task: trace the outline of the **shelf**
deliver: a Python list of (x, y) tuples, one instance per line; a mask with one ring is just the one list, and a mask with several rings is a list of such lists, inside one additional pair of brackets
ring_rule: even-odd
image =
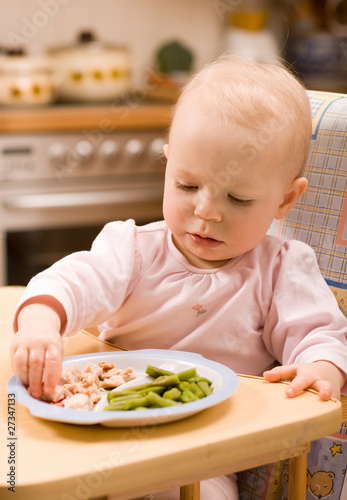
[(41, 108), (21, 109), (0, 109), (0, 133), (7, 133), (67, 131), (98, 129), (105, 132), (120, 130), (137, 130), (142, 129), (151, 130), (168, 128), (171, 122), (172, 104), (139, 104), (135, 102), (130, 102), (116, 106), (112, 104), (100, 106), (60, 105)]

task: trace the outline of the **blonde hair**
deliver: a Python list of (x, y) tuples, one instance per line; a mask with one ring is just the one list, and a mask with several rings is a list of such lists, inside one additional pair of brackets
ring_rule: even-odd
[(194, 94), (199, 98), (204, 95), (208, 100), (215, 113), (226, 127), (231, 124), (237, 124), (250, 129), (261, 130), (269, 126), (277, 131), (285, 130), (289, 138), (288, 151), (290, 151), (290, 160), (289, 175), (294, 178), (302, 175), (307, 158), (312, 132), (312, 118), (310, 104), (304, 87), (299, 81), (280, 61), (273, 63), (260, 63), (228, 53), (226, 53), (195, 74), (183, 90), (176, 105), (176, 109)]

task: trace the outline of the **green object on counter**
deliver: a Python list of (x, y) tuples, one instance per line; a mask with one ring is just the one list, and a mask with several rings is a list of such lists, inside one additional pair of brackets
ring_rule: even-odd
[(180, 43), (176, 41), (174, 41), (163, 46), (158, 50), (157, 55), (157, 60), (158, 68), (159, 72), (166, 75), (177, 72), (190, 72), (191, 70), (193, 59), (193, 55), (191, 51), (186, 47)]

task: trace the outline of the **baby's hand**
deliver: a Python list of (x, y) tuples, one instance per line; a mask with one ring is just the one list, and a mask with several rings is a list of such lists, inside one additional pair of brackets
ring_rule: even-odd
[(60, 318), (54, 310), (42, 304), (32, 304), (23, 308), (19, 315), (18, 323), (20, 328), (15, 335), (11, 344), (10, 353), (13, 370), (24, 385), (28, 386), (33, 397), (39, 397), (42, 393), (42, 382), (44, 379), (44, 391), (48, 393), (53, 392), (60, 380), (63, 358), (63, 342), (60, 333)]
[(271, 382), (282, 381), (291, 381), (285, 392), (288, 397), (295, 397), (306, 388), (312, 388), (318, 392), (320, 399), (327, 400), (333, 397), (339, 400), (340, 396), (340, 390), (344, 383), (345, 377), (343, 373), (333, 364), (327, 361), (319, 361), (312, 363), (301, 363), (284, 366), (279, 366), (263, 373), (265, 379)]

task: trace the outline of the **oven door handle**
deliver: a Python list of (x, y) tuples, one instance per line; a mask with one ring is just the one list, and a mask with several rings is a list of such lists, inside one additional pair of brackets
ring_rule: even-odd
[(136, 188), (116, 190), (83, 192), (35, 194), (23, 195), (17, 195), (4, 199), (4, 207), (9, 210), (67, 209), (81, 207), (103, 207), (112, 205), (155, 202), (161, 202), (163, 197), (163, 186), (153, 186), (149, 188)]

